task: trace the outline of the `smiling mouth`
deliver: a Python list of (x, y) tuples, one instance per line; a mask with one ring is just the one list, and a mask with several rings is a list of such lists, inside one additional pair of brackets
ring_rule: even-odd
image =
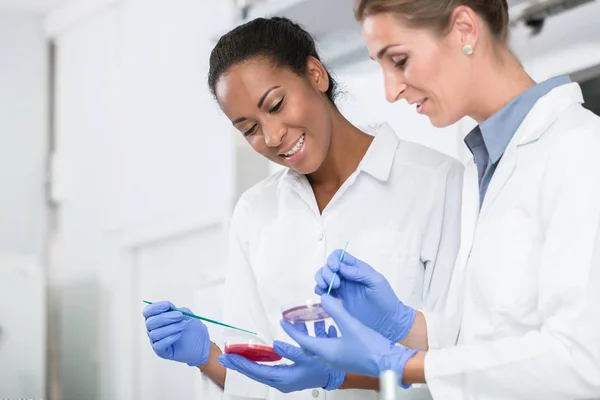
[(285, 153), (282, 153), (281, 156), (287, 158), (291, 157), (294, 155), (301, 149), (305, 139), (305, 134), (302, 134), (294, 146), (291, 150)]
[(421, 100), (416, 102), (416, 106), (417, 112), (419, 112), (421, 111), (424, 104), (428, 99), (429, 98), (425, 98)]

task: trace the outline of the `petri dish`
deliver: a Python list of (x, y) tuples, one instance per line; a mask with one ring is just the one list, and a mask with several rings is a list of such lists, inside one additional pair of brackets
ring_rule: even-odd
[(296, 323), (314, 322), (328, 319), (330, 317), (322, 307), (319, 301), (314, 299), (308, 299), (304, 301), (286, 304), (282, 309), (282, 315), (283, 319), (289, 322)]
[(224, 354), (237, 354), (251, 361), (258, 362), (275, 362), (280, 360), (283, 358), (276, 353), (272, 347), (254, 339), (233, 339), (225, 341)]

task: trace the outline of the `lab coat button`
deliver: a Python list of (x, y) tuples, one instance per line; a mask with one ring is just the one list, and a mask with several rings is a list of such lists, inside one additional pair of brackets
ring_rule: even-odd
[(321, 232), (320, 232), (317, 237), (318, 242), (319, 241), (322, 241), (324, 238), (324, 234)]
[(313, 389), (312, 392), (312, 396), (313, 398), (317, 398), (319, 397), (319, 393), (318, 389)]

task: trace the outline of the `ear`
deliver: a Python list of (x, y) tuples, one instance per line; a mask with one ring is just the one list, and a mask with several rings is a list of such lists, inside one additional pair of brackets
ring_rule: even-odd
[(310, 55), (307, 60), (307, 75), (310, 80), (312, 84), (318, 91), (322, 93), (326, 93), (329, 88), (329, 77), (327, 72), (325, 68), (321, 62), (315, 58)]
[(458, 6), (453, 11), (450, 17), (450, 31), (457, 40), (461, 48), (465, 45), (470, 45), (475, 48), (479, 38), (480, 32), (480, 18), (470, 7), (464, 6)]

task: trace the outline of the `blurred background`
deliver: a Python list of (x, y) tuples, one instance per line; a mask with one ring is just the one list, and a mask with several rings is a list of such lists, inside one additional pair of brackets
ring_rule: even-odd
[[(159, 359), (151, 350), (144, 329), (141, 300), (168, 300), (218, 320), (220, 296), (226, 269), (226, 237), (230, 214), (238, 197), (245, 189), (278, 169), (254, 153), (219, 110), (207, 88), (208, 55), (220, 35), (246, 19), (261, 16), (284, 15), (302, 24), (317, 38), (324, 61), (334, 72), (345, 91), (338, 104), (349, 119), (360, 125), (387, 120), (402, 138), (425, 144), (463, 160), (469, 155), (461, 140), (474, 124), (468, 119), (446, 129), (436, 129), (404, 103), (386, 104), (379, 68), (369, 59), (352, 15), (350, 0), (0, 0), (0, 398), (87, 400), (218, 399), (218, 392), (193, 368)], [(587, 0), (511, 1), (512, 48), (537, 81), (565, 73), (582, 84), (588, 107), (600, 113), (600, 2)]]

